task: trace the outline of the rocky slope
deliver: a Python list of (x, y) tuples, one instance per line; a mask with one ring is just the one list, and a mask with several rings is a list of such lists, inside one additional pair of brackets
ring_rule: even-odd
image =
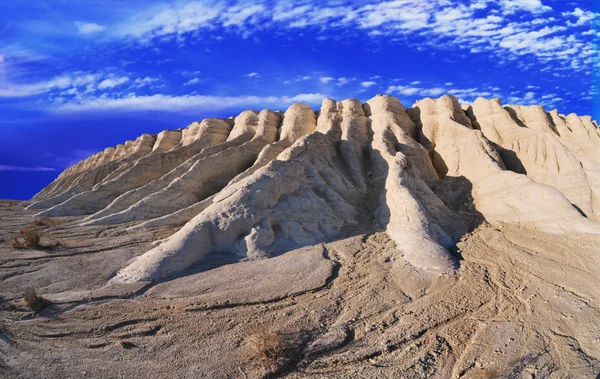
[(499, 100), (478, 99), (471, 105), (461, 105), (451, 96), (419, 101), (408, 110), (393, 96), (377, 96), (363, 104), (354, 98), (338, 102), (326, 98), (318, 112), (303, 104), (293, 104), (286, 112), (246, 111), (229, 119), (208, 119), (179, 131), (165, 131), (156, 136), (145, 135), (94, 155), (68, 169), (33, 198), (27, 209), (39, 211), (37, 217), (85, 215), (82, 225), (106, 225), (140, 221), (133, 228), (152, 228), (168, 225), (183, 225), (180, 230), (118, 272), (112, 282), (158, 281), (175, 276), (218, 253), (227, 252), (247, 259), (262, 258), (340, 237), (349, 230), (372, 228), (386, 232), (396, 244), (399, 256), (419, 270), (434, 275), (451, 273), (458, 265), (450, 251), (460, 237), (483, 221), (504, 222), (552, 233), (577, 233), (600, 234), (600, 199), (600, 136), (597, 124), (588, 117), (564, 116), (555, 111), (547, 112), (540, 106), (503, 106)]

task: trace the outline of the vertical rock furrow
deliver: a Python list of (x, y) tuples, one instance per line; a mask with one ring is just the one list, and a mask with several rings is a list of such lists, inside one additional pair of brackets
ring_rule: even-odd
[[(427, 151), (418, 144), (408, 132), (414, 131), (414, 124), (410, 121), (398, 99), (387, 96), (378, 96), (367, 102), (370, 115), (373, 138), (372, 148), (373, 170), (371, 181), (374, 192), (373, 196), (377, 196), (379, 205), (375, 212), (375, 219), (386, 231), (402, 253), (405, 260), (418, 269), (434, 274), (446, 274), (452, 272), (455, 266), (453, 259), (446, 249), (453, 244), (452, 238), (435, 221), (443, 220), (443, 224), (451, 226), (452, 214), (432, 191), (421, 177), (420, 171), (430, 175), (435, 175), (432, 165), (427, 159)], [(397, 151), (396, 145), (404, 145), (403, 151)], [(404, 129), (396, 120), (404, 120)]]

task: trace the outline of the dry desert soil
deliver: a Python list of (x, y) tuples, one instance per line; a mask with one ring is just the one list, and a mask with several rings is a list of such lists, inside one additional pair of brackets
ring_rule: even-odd
[[(547, 234), (510, 225), (482, 223), (456, 245), (461, 267), (456, 273), (431, 279), (403, 263), (394, 262), (395, 244), (382, 232), (348, 234), (336, 240), (298, 249), (270, 259), (240, 262), (225, 253), (214, 266), (196, 266), (180, 278), (156, 284), (105, 284), (128, 261), (146, 251), (154, 240), (173, 234), (174, 229), (160, 228), (152, 231), (126, 232), (123, 225), (77, 226), (80, 217), (57, 218), (57, 225), (44, 226), (41, 249), (14, 249), (10, 243), (13, 235), (33, 218), (20, 202), (0, 202), (0, 266), (1, 290), (0, 375), (9, 378), (251, 378), (255, 377), (424, 378), (596, 378), (600, 370), (600, 239), (587, 236)], [(50, 303), (37, 314), (28, 308), (21, 296), (28, 287), (34, 289)], [(270, 338), (278, 344), (273, 357), (261, 355)]]

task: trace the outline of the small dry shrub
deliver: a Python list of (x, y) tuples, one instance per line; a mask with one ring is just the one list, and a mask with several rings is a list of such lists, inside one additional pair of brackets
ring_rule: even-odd
[(496, 370), (492, 369), (483, 369), (478, 372), (477, 371), (475, 377), (478, 379), (499, 379), (503, 377), (504, 377), (501, 373)]
[(275, 372), (285, 364), (288, 349), (287, 342), (285, 338), (277, 332), (269, 331), (263, 324), (259, 324), (254, 330), (252, 334), (249, 338), (246, 359), (248, 365), (270, 372)]
[(23, 295), (24, 301), (29, 308), (35, 312), (39, 311), (49, 304), (49, 301), (41, 296), (38, 295), (35, 289), (31, 288), (27, 288)]
[(46, 217), (43, 218), (35, 219), (33, 223), (37, 226), (44, 227), (49, 227), (59, 225), (60, 221), (56, 220)]
[(20, 232), (19, 236), (13, 236), (12, 245), (15, 248), (38, 248), (42, 247), (41, 243), (41, 239), (43, 235), (42, 231), (41, 231), (33, 225), (29, 225), (22, 228)]

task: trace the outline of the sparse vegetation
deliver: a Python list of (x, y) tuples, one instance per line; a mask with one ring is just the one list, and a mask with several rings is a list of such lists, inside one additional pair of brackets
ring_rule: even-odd
[(61, 223), (57, 220), (46, 217), (43, 218), (35, 219), (33, 223), (34, 225), (42, 227), (49, 227), (58, 225)]
[(477, 372), (476, 371), (475, 377), (478, 379), (498, 379), (500, 378), (505, 376), (501, 375), (498, 371), (491, 369), (483, 369)]
[(29, 308), (35, 312), (38, 312), (48, 305), (49, 301), (41, 296), (38, 295), (35, 289), (29, 288), (23, 293), (23, 299), (26, 304)]
[(27, 225), (21, 229), (18, 236), (13, 236), (12, 245), (13, 248), (38, 248), (42, 247), (41, 243), (41, 239), (44, 233), (34, 225)]
[(44, 245), (40, 242), (45, 235), (44, 229), (42, 228), (59, 225), (59, 221), (48, 218), (39, 218), (41, 219), (36, 219), (31, 223), (25, 226), (20, 230), (18, 235), (13, 236), (11, 244), (13, 248), (47, 248), (60, 245), (58, 242), (50, 245)]
[(263, 324), (259, 324), (254, 330), (252, 334), (249, 338), (246, 359), (249, 366), (272, 373), (278, 370), (284, 365), (289, 348), (286, 340), (282, 335), (277, 332), (271, 331)]

